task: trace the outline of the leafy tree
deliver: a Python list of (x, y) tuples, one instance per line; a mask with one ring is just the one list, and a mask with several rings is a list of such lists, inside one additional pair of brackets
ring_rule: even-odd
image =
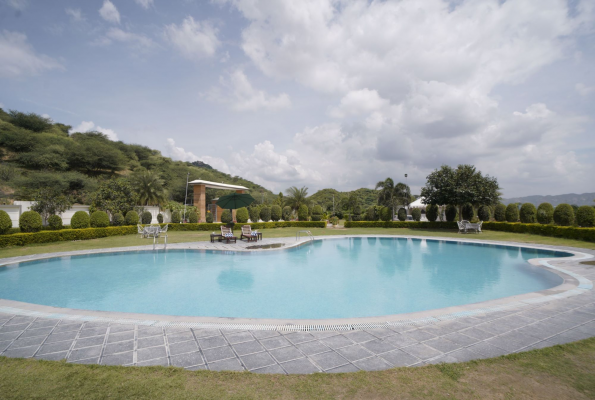
[(380, 219), (383, 221), (391, 221), (392, 219), (392, 214), (393, 216), (392, 209), (389, 207), (382, 207), (380, 213)]
[(298, 189), (298, 188), (294, 186), (286, 189), (287, 195), (285, 200), (286, 204), (291, 207), (295, 210), (299, 210), (302, 205), (307, 206), (309, 202), (307, 199), (308, 192), (307, 194), (308, 187), (303, 187)]
[(308, 207), (304, 204), (303, 204), (299, 207), (298, 212), (298, 220), (301, 221), (308, 221)]
[(383, 181), (378, 182), (375, 187), (376, 190), (379, 190), (378, 195), (378, 204), (389, 207), (393, 210), (393, 215), (397, 206), (402, 205), (408, 206), (411, 202), (411, 195), (410, 188), (406, 184), (400, 183), (394, 184), (394, 181), (390, 178), (388, 178)]
[(448, 204), (452, 204), (458, 207), (459, 218), (462, 219), (462, 206), (466, 203), (470, 203), (477, 206), (495, 204), (500, 196), (500, 188), (498, 184), (497, 179), (488, 175), (485, 176), (472, 165), (460, 165), (455, 169), (449, 166), (444, 165), (440, 168), (428, 175), (426, 185), (421, 191), (421, 196), (425, 198), (425, 203), (439, 205)]
[(211, 212), (209, 210), (206, 214), (205, 218), (207, 223), (213, 223), (213, 216)]
[(181, 219), (180, 213), (178, 210), (171, 212), (171, 217), (172, 223), (180, 223)]
[(541, 203), (538, 207), (537, 209), (536, 216), (537, 221), (541, 224), (551, 224), (553, 221), (554, 208), (553, 207), (550, 203)]
[(121, 178), (119, 179), (111, 179), (103, 183), (95, 194), (91, 205), (100, 210), (105, 211), (110, 215), (112, 215), (117, 212), (124, 214), (133, 209), (137, 202), (137, 196), (133, 189), (127, 180)]
[(279, 192), (279, 193), (276, 199), (275, 200), (275, 205), (277, 205), (282, 208), (285, 204), (285, 201), (284, 196), (282, 192)]
[(46, 118), (34, 113), (25, 113), (14, 110), (10, 110), (9, 113), (10, 117), (10, 121), (13, 125), (35, 132), (41, 132), (49, 130), (52, 126), (52, 121), (50, 118)]
[(31, 206), (31, 210), (38, 212), (41, 216), (43, 221), (47, 222), (49, 215), (60, 215), (71, 207), (72, 203), (70, 198), (64, 195), (57, 190), (52, 188), (47, 187), (39, 190), (35, 197), (35, 203)]
[(145, 171), (147, 170), (134, 174), (132, 178), (132, 186), (137, 193), (139, 203), (146, 205), (156, 205), (165, 201), (166, 195), (164, 188), (164, 181), (159, 178), (158, 174), (152, 171)]
[(290, 221), (292, 212), (291, 207), (287, 206), (284, 206), (282, 210), (282, 219), (285, 221)]
[(430, 222), (434, 222), (438, 219), (439, 211), (439, 207), (436, 205), (430, 204), (426, 206), (426, 217)]
[(276, 204), (271, 207), (271, 219), (276, 222), (277, 221), (279, 221), (282, 217), (282, 209), (280, 205)]
[(89, 132), (85, 133), (75, 133), (71, 136), (74, 140), (74, 144), (69, 148), (68, 155), (68, 162), (71, 168), (89, 173), (110, 172), (111, 173), (125, 169), (126, 165), (126, 158), (122, 152), (103, 134), (98, 132)]

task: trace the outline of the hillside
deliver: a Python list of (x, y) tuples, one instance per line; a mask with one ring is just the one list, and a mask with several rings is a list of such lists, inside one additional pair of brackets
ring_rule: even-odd
[(326, 209), (332, 209), (333, 201), (333, 196), (334, 194), (335, 208), (338, 209), (344, 205), (349, 199), (352, 194), (357, 198), (358, 204), (364, 208), (377, 204), (377, 191), (371, 189), (363, 188), (357, 189), (353, 191), (340, 192), (334, 189), (327, 188), (320, 190), (308, 197), (311, 202), (322, 206)]
[[(12, 111), (8, 113), (0, 108), (0, 203), (9, 203), (15, 200), (32, 200), (40, 188), (49, 187), (71, 197), (75, 202), (89, 204), (89, 200), (102, 181), (114, 178), (129, 178), (145, 171), (151, 171), (161, 179), (168, 199), (183, 203), (186, 186), (186, 175), (190, 172), (190, 180), (200, 179), (247, 186), (261, 199), (260, 193), (264, 193), (267, 198), (274, 198), (273, 194), (261, 186), (237, 176), (232, 176), (214, 169), (210, 165), (197, 161), (192, 163), (173, 160), (163, 156), (160, 152), (138, 144), (127, 144), (121, 141), (113, 142), (100, 132), (69, 133), (71, 126), (58, 123), (34, 114), (29, 114)], [(223, 192), (208, 189), (207, 199), (218, 196)]]
[(537, 206), (544, 202), (551, 203), (554, 207), (560, 204), (564, 203), (581, 206), (582, 205), (595, 205), (594, 201), (595, 199), (595, 192), (592, 193), (574, 194), (574, 193), (550, 196), (550, 195), (543, 196), (541, 195), (536, 195), (516, 198), (502, 199), (502, 201), (505, 205), (512, 203), (531, 203)]

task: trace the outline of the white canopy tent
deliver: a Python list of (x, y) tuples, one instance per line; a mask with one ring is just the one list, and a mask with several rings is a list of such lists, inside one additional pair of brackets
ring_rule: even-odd
[(423, 204), (422, 202), (424, 198), (422, 197), (420, 197), (413, 202), (409, 204), (409, 208), (417, 208), (425, 210), (426, 208), (426, 204)]

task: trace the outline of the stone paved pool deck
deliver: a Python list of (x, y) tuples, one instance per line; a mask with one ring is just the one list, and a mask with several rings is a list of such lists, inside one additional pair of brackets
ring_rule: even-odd
[[(124, 323), (126, 319), (103, 319), (93, 316), (66, 314), (49, 319), (44, 306), (19, 307), (19, 303), (0, 300), (0, 356), (69, 361), (75, 363), (136, 366), (158, 365), (182, 367), (188, 369), (231, 370), (286, 374), (322, 372), (348, 372), (362, 370), (379, 370), (399, 366), (413, 366), (487, 358), (575, 341), (595, 336), (595, 292), (589, 286), (588, 281), (595, 281), (595, 266), (581, 264), (579, 260), (560, 259), (549, 263), (571, 273), (565, 290), (553, 296), (543, 293), (539, 301), (512, 301), (499, 307), (483, 308), (466, 316), (462, 313), (427, 318), (398, 320), (378, 328), (341, 330), (323, 329), (231, 329), (227, 326), (212, 325), (209, 329), (170, 324)], [(168, 245), (168, 249), (209, 249), (233, 251), (243, 250), (254, 243), (227, 244), (198, 242)], [(593, 250), (555, 246), (535, 245), (537, 247), (595, 255)], [(287, 246), (295, 244), (295, 237), (259, 240), (258, 244), (283, 243)], [(47, 255), (0, 259), (0, 265), (47, 257)], [(482, 243), (528, 246), (520, 243), (482, 241)], [(59, 253), (65, 255), (95, 253), (95, 251)], [(124, 250), (147, 250), (153, 246), (143, 246)], [(445, 238), (418, 237), (422, 239), (452, 240)], [(105, 249), (100, 252), (119, 251), (123, 249)]]

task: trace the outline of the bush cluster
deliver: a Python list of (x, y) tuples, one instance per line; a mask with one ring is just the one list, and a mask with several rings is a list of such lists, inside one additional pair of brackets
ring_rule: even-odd
[(312, 209), (312, 215), (311, 217), (312, 221), (321, 221), (323, 212), (322, 207), (319, 205), (315, 205)]
[(462, 216), (463, 220), (471, 221), (474, 217), (474, 209), (472, 204), (471, 203), (467, 203), (462, 206)]
[(267, 206), (265, 206), (261, 208), (260, 213), (260, 219), (264, 222), (269, 222), (271, 219), (271, 208)]
[(457, 225), (456, 222), (437, 222), (415, 221), (361, 221), (359, 222), (345, 222), (345, 227), (348, 228), (409, 228), (416, 229), (414, 228), (427, 229), (457, 229)]
[(248, 222), (249, 217), (249, 213), (247, 208), (246, 207), (242, 207), (242, 208), (237, 209), (236, 214), (236, 221), (243, 224)]
[(90, 219), (90, 226), (94, 228), (99, 228), (108, 227), (109, 225), (109, 217), (106, 212), (102, 211), (96, 211), (91, 214)]
[(574, 211), (571, 205), (563, 203), (557, 206), (554, 210), (553, 217), (554, 221), (557, 225), (564, 226), (571, 226), (574, 222)]
[(412, 219), (415, 221), (420, 221), (421, 219), (421, 210), (417, 208), (413, 208), (411, 211)]
[(303, 222), (308, 221), (308, 207), (305, 205), (301, 205), (298, 210), (298, 221), (299, 221)]
[(536, 221), (536, 217), (537, 211), (535, 207), (532, 203), (524, 203), (521, 207), (519, 215), (520, 219), (520, 222), (525, 223), (535, 223)]
[(158, 213), (157, 218), (158, 223), (161, 224), (163, 223), (164, 219), (163, 215), (162, 213)]
[(221, 222), (227, 224), (232, 222), (232, 213), (227, 209), (226, 209), (222, 211), (221, 216)]
[(176, 224), (180, 223), (181, 219), (180, 212), (176, 210), (171, 213), (171, 217), (172, 223)]
[(34, 211), (27, 211), (22, 213), (19, 219), (19, 227), (21, 231), (26, 233), (37, 232), (41, 230), (43, 225), (42, 220), (40, 214)]
[[(125, 225), (137, 225), (139, 222), (139, 216), (137, 212), (132, 210), (126, 213), (125, 218)], [(178, 223), (179, 221), (179, 213), (178, 215)]]
[(554, 210), (553, 206), (549, 203), (541, 203), (538, 207), (536, 213), (536, 217), (537, 221), (541, 224), (551, 224), (553, 221), (553, 216)]
[(71, 219), (71, 228), (74, 229), (84, 229), (89, 227), (90, 223), (90, 218), (88, 213), (84, 211), (76, 211)]
[(3, 210), (0, 210), (0, 234), (5, 234), (9, 232), (10, 229), (11, 231), (12, 226), (12, 222), (7, 212)]
[(400, 208), (397, 212), (397, 217), (399, 220), (400, 221), (406, 221), (407, 219), (407, 212), (405, 208)]
[(342, 210), (336, 210), (335, 214), (339, 219), (343, 219), (344, 218), (344, 214)]
[(292, 212), (291, 207), (287, 206), (284, 206), (282, 210), (282, 219), (285, 221), (290, 221), (291, 219)]
[(198, 215), (196, 212), (192, 211), (191, 210), (188, 214), (188, 222), (191, 223), (198, 223)]
[(576, 221), (579, 226), (584, 227), (595, 227), (595, 208), (587, 205), (585, 205), (578, 208), (576, 215)]
[(494, 219), (497, 221), (502, 222), (506, 221), (506, 206), (500, 203), (495, 206), (494, 213)]
[(339, 218), (336, 216), (332, 216), (330, 219), (330, 223), (334, 226), (338, 225), (339, 221)]
[(489, 206), (483, 205), (479, 207), (478, 212), (478, 217), (480, 221), (489, 221), (491, 217), (491, 211)]
[(57, 215), (50, 215), (47, 220), (49, 229), (52, 230), (58, 230), (63, 229), (63, 222), (61, 217)]
[(144, 211), (141, 215), (141, 220), (143, 225), (147, 224), (151, 224), (152, 220), (152, 214), (148, 211)]
[(125, 222), (123, 214), (118, 212), (112, 215), (112, 225), (115, 226), (120, 226), (124, 225)]
[(249, 211), (250, 220), (252, 223), (256, 223), (259, 222), (260, 218), (260, 211), (258, 207), (254, 205), (254, 206), (249, 207), (248, 211)]
[(271, 208), (271, 220), (275, 222), (276, 222), (282, 219), (282, 210), (280, 206), (278, 205), (273, 205)]
[(445, 217), (447, 222), (454, 222), (457, 216), (457, 210), (455, 206), (451, 205), (447, 205), (445, 209)]
[(209, 211), (208, 211), (205, 218), (207, 223), (211, 224), (212, 222), (213, 224), (213, 216), (211, 212)]
[(595, 228), (581, 228), (569, 226), (559, 226), (548, 224), (527, 224), (517, 223), (495, 222), (487, 222), (483, 224), (482, 229), (489, 230), (510, 232), (519, 233), (526, 233), (538, 235), (563, 238), (584, 241), (595, 242)]
[(392, 209), (388, 207), (382, 207), (380, 211), (380, 219), (383, 221), (391, 221), (392, 219)]
[(434, 222), (438, 219), (439, 213), (439, 207), (436, 205), (430, 204), (426, 206), (426, 217), (430, 222)]
[(507, 222), (518, 222), (519, 218), (519, 213), (517, 205), (515, 203), (511, 203), (506, 207), (506, 211), (505, 213)]

